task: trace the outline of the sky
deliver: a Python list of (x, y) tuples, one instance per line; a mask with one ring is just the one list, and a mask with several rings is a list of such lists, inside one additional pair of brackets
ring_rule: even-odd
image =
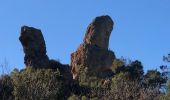
[(0, 66), (3, 65), (7, 66), (8, 72), (15, 68), (21, 69), (25, 68), (24, 61), (24, 55), (22, 46), (18, 39), (20, 34), (20, 30), (21, 26), (25, 25), (34, 27), (40, 29), (43, 33), (46, 43), (47, 50), (47, 54), (50, 59), (54, 59), (58, 60), (62, 63), (66, 64), (70, 64), (70, 54), (74, 52), (79, 46), (82, 43), (87, 27), (95, 17), (103, 15), (109, 15), (113, 19), (114, 23), (114, 28), (111, 34), (110, 39), (109, 47), (115, 54), (117, 58), (123, 57), (128, 59), (141, 61), (144, 67), (144, 70), (154, 69), (159, 68), (159, 66), (166, 63), (162, 61), (162, 56), (168, 54), (170, 51), (169, 39), (170, 35), (170, 0), (1, 0), (0, 3)]

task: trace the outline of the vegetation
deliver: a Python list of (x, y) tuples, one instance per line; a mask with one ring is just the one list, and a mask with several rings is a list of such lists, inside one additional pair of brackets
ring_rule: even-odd
[(11, 77), (7, 75), (2, 75), (0, 79), (0, 99), (3, 100), (12, 100), (14, 98), (12, 93), (13, 91), (13, 86)]
[(69, 87), (64, 82), (64, 78), (61, 76), (60, 75), (58, 71), (53, 71), (49, 69), (40, 69), (36, 70), (31, 68), (27, 68), (27, 69), (19, 73), (14, 73), (12, 76), (14, 89), (13, 94), (15, 98), (15, 99), (20, 100), (35, 100), (42, 99), (40, 100), (51, 99), (56, 99), (67, 98), (67, 96), (69, 92)]
[(160, 69), (162, 70), (149, 70), (144, 74), (142, 62), (138, 61), (133, 61), (127, 62), (121, 59), (116, 59), (113, 63), (112, 69), (115, 74), (114, 77), (106, 79), (100, 79), (93, 76), (89, 76), (86, 72), (82, 70), (80, 75), (77, 80), (69, 81), (67, 80), (61, 75), (59, 70), (45, 69), (35, 69), (28, 67), (20, 71), (15, 69), (8, 75), (2, 75), (0, 78), (0, 100), (40, 100), (79, 100), (100, 100), (98, 99), (105, 100), (170, 100), (170, 81), (168, 81), (168, 71), (167, 66), (161, 66)]

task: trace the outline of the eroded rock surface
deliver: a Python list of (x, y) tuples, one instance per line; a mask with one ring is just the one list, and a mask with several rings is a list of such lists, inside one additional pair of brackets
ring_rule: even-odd
[(43, 35), (42, 34), (41, 30), (31, 27), (25, 26), (24, 25), (21, 29), (21, 33), (19, 39), (23, 47), (24, 53), (25, 53), (24, 62), (26, 66), (30, 66), (35, 68), (40, 67), (45, 68), (50, 66), (48, 65), (50, 65), (48, 56), (46, 54), (46, 47)]
[(109, 39), (111, 32), (113, 28), (113, 24), (114, 24), (112, 20), (109, 16), (99, 16), (101, 17), (96, 17), (88, 27), (86, 32), (84, 40), (84, 44), (88, 44), (97, 46), (103, 49), (108, 49), (109, 43)]
[(108, 77), (113, 75), (113, 74), (110, 68), (112, 65), (113, 61), (115, 58), (114, 52), (108, 50), (109, 43), (109, 39), (111, 32), (113, 28), (113, 24), (114, 24), (112, 20), (109, 16), (99, 16), (101, 17), (96, 17), (88, 27), (85, 36), (83, 43), (80, 45), (76, 52), (72, 53), (71, 56), (71, 64), (72, 68), (73, 78), (76, 78), (82, 68), (88, 72), (88, 75), (96, 75), (100, 77)]
[(55, 60), (50, 60), (48, 56), (46, 54), (46, 46), (44, 38), (40, 29), (32, 28), (34, 27), (23, 26), (21, 29), (21, 33), (19, 39), (23, 47), (24, 53), (25, 53), (24, 62), (26, 66), (26, 67), (41, 68), (54, 69), (59, 69), (60, 73), (67, 79), (72, 79), (71, 70), (69, 65), (65, 65)]

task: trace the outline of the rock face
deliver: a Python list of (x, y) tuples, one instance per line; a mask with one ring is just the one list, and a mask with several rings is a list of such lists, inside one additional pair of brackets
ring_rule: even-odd
[(99, 16), (101, 17), (96, 17), (88, 27), (86, 32), (85, 37), (83, 42), (77, 50), (77, 51), (71, 54), (71, 62), (73, 78), (76, 78), (79, 73), (80, 73), (80, 70), (83, 66), (83, 70), (87, 70), (89, 76), (90, 75), (96, 75), (100, 77), (108, 77), (112, 75), (114, 75), (113, 74), (110, 68), (112, 65), (113, 61), (115, 58), (115, 56), (113, 52), (109, 50), (108, 49), (109, 43), (109, 39), (111, 32), (113, 28), (113, 24), (114, 24), (112, 20), (109, 16)]
[(99, 16), (101, 17), (96, 17), (90, 25), (88, 26), (86, 34), (84, 40), (84, 44), (88, 44), (97, 46), (103, 49), (108, 49), (109, 43), (109, 39), (111, 32), (113, 28), (113, 24), (114, 24), (112, 20), (109, 16)]
[(19, 39), (23, 47), (25, 55), (24, 60), (25, 65), (27, 66), (31, 66), (35, 68), (40, 67), (49, 67), (49, 59), (47, 55), (46, 54), (46, 47), (45, 43), (41, 30), (31, 27), (25, 26), (24, 25), (21, 29), (21, 33)]

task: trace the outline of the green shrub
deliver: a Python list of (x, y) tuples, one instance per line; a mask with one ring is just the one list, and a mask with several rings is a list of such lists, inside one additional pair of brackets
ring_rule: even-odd
[(93, 88), (101, 87), (101, 82), (103, 80), (94, 75), (89, 75), (88, 70), (87, 72), (87, 68), (85, 68), (82, 66), (77, 67), (79, 68), (79, 71), (77, 81), (78, 81), (80, 86), (87, 86)]
[(158, 87), (151, 88), (149, 87), (145, 88), (142, 83), (138, 80), (132, 80), (126, 79), (126, 75), (123, 74), (125, 73), (120, 73), (119, 75), (115, 76), (112, 80), (111, 89), (111, 93), (109, 97), (110, 98), (112, 98), (114, 100), (160, 100), (160, 94), (159, 87), (157, 88)]
[(69, 88), (67, 84), (65, 82), (66, 80), (62, 77), (58, 71), (54, 71), (49, 69), (36, 69), (28, 68), (18, 73), (14, 73), (12, 77), (13, 78), (14, 86), (14, 93), (13, 91), (16, 100), (41, 100), (39, 99), (44, 100), (51, 99), (49, 100), (60, 99), (66, 99), (69, 94)]
[(75, 95), (71, 95), (68, 99), (69, 100), (80, 100), (80, 98), (79, 97)]
[(12, 92), (13, 90), (12, 80), (11, 80), (10, 76), (6, 75), (4, 75), (0, 77), (0, 100), (12, 100), (13, 98)]

